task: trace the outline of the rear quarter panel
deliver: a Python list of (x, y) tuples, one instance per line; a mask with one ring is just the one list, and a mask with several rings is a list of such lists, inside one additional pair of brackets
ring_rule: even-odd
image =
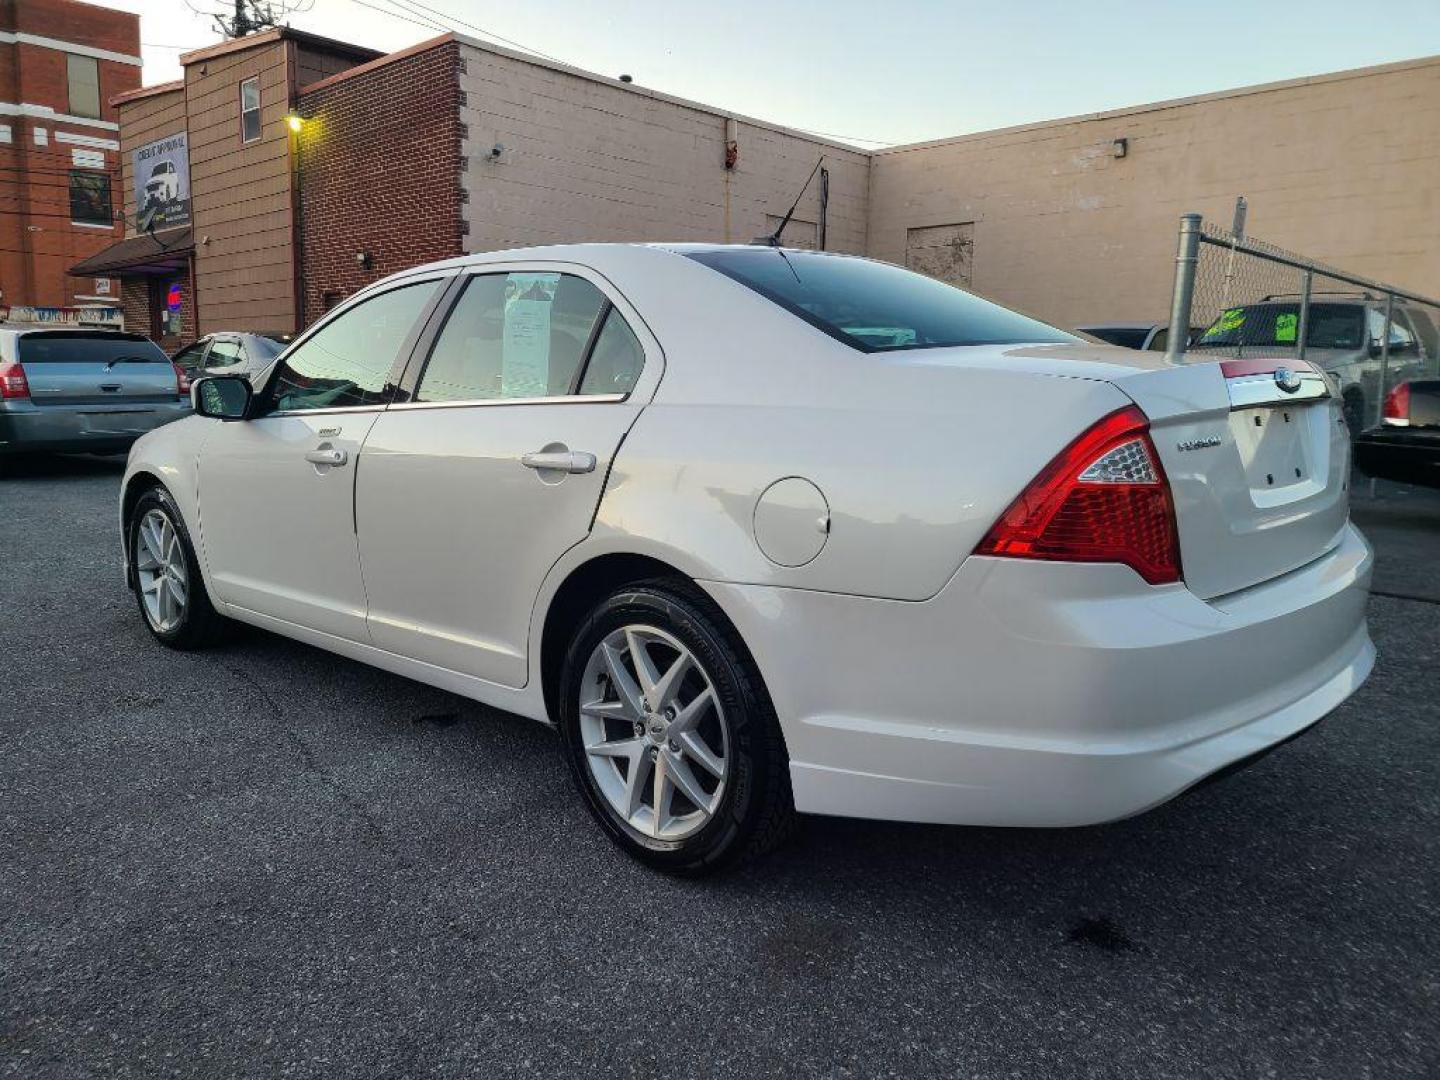
[[(635, 423), (616, 460), (591, 538), (606, 549), (625, 547), (666, 560), (698, 579), (786, 586), (915, 601), (935, 595), (1014, 497), (1053, 456), (1092, 421), (1129, 403), (1113, 386), (1088, 380), (983, 370), (947, 371), (944, 379), (886, 380), (893, 400), (864, 403), (819, 389), (810, 396), (837, 404), (666, 403), (663, 390)], [(770, 561), (755, 542), (754, 521), (758, 498), (777, 479), (802, 476), (819, 487), (830, 507), (829, 535), (819, 555), (801, 567), (784, 567)], [(912, 385), (895, 395), (895, 383)]]

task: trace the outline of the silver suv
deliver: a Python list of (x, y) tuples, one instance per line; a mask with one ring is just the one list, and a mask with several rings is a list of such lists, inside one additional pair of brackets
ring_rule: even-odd
[(0, 327), (0, 455), (37, 451), (110, 453), (125, 450), (139, 435), (191, 412), (188, 376), (170, 361), (163, 351), (143, 335), (103, 330)]
[[(1377, 403), (1383, 399), (1381, 363), (1385, 333), (1386, 298), (1363, 293), (1313, 293), (1309, 309), (1305, 358), (1333, 375), (1339, 383), (1346, 420), (1353, 435), (1372, 423)], [(1241, 357), (1248, 354), (1269, 356), (1296, 351), (1301, 300), (1298, 294), (1275, 294), (1256, 302), (1228, 308), (1190, 344), (1188, 351), (1227, 357)], [(1384, 383), (1387, 387), (1434, 371), (1440, 356), (1440, 336), (1430, 315), (1420, 307), (1399, 302), (1394, 305)]]

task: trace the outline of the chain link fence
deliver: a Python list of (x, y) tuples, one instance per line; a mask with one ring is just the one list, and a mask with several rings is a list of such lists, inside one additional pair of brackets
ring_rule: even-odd
[(1339, 270), (1252, 237), (1236, 235), (1190, 214), (1182, 218), (1169, 341), (1189, 341), (1185, 351), (1190, 359), (1290, 356), (1324, 369), (1338, 385), (1348, 422), (1354, 432), (1381, 424), (1386, 398), (1401, 382), (1440, 377), (1440, 301)]

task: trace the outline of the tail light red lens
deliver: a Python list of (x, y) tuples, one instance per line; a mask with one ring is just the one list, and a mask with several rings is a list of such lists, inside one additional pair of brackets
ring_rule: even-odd
[(1385, 423), (1397, 426), (1405, 426), (1409, 425), (1410, 403), (1410, 387), (1408, 383), (1401, 383), (1392, 389), (1387, 395), (1383, 403), (1382, 418)]
[(1150, 584), (1176, 583), (1181, 577), (1178, 533), (1169, 485), (1148, 432), (1148, 419), (1133, 405), (1106, 416), (1061, 452), (1005, 511), (976, 549), (977, 554), (1062, 561), (1113, 562), (1130, 566)]
[(177, 363), (171, 363), (174, 369), (177, 377), (177, 391), (179, 395), (184, 396), (189, 394), (191, 387), (191, 379), (189, 373)]
[(16, 362), (0, 363), (0, 399), (22, 399), (31, 397), (27, 379), (22, 365)]

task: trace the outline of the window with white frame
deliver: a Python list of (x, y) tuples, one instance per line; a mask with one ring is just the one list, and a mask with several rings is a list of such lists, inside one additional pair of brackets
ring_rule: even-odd
[(258, 141), (261, 135), (261, 110), (259, 78), (255, 77), (244, 81), (240, 85), (241, 135), (243, 144)]

